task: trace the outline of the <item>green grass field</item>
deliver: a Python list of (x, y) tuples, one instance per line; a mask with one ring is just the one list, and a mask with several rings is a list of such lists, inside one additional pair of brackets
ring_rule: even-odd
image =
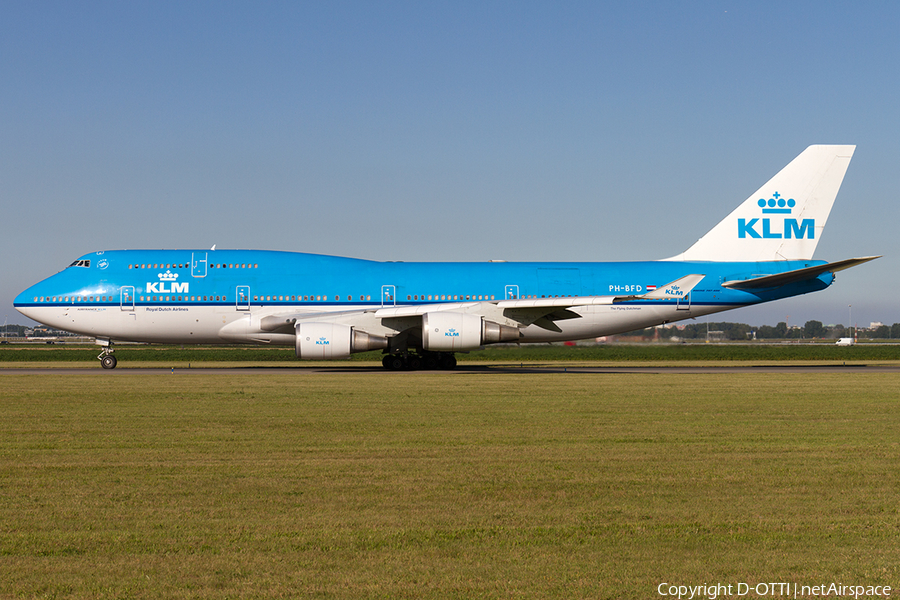
[(330, 373), (222, 374), (131, 372), (59, 374), (0, 373), (0, 598), (653, 598), (661, 582), (688, 584), (785, 581), (811, 585), (834, 582), (900, 587), (900, 415), (896, 374), (665, 374)]
[[(698, 363), (759, 362), (780, 363), (788, 361), (833, 361), (837, 363), (880, 362), (900, 362), (900, 345), (869, 343), (848, 347), (836, 346), (832, 343), (780, 344), (726, 344), (678, 344), (592, 345), (573, 347), (539, 344), (528, 344), (520, 346), (490, 346), (482, 350), (456, 354), (460, 362), (492, 362), (529, 363), (549, 361), (575, 363), (663, 362)], [(310, 362), (296, 360), (293, 347), (182, 347), (149, 345), (120, 345), (115, 352), (121, 368), (173, 366), (181, 368), (201, 363), (205, 366), (266, 365), (316, 365)], [(98, 365), (99, 346), (90, 345), (15, 345), (0, 346), (0, 368), (21, 366), (41, 363), (74, 366), (66, 363), (82, 363), (77, 366)], [(382, 355), (380, 351), (351, 355), (350, 363), (370, 362), (380, 363)]]

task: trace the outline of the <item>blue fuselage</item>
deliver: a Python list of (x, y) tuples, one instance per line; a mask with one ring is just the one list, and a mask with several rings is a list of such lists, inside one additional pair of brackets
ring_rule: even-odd
[[(706, 277), (682, 300), (635, 300), (604, 309), (613, 313), (587, 320), (567, 331), (526, 330), (522, 341), (541, 341), (604, 335), (821, 290), (831, 284), (832, 273), (775, 288), (746, 290), (722, 288), (721, 283), (821, 265), (824, 261), (730, 262), (697, 262), (663, 261), (602, 263), (426, 263), (382, 262), (290, 252), (247, 250), (123, 250), (87, 254), (68, 267), (19, 294), (14, 305), (23, 314), (54, 327), (98, 337), (143, 341), (234, 342), (217, 334), (224, 324), (248, 315), (262, 317), (287, 311), (306, 313), (329, 313), (399, 306), (422, 306), (521, 299), (639, 295), (693, 272)], [(254, 339), (250, 341), (287, 343), (276, 338)], [(625, 308), (634, 311), (625, 317)]]

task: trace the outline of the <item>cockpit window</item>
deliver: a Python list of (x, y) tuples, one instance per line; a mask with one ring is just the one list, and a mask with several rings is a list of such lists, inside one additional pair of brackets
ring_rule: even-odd
[(79, 267), (90, 267), (90, 260), (75, 260), (70, 266), (69, 264), (70, 267), (74, 266)]

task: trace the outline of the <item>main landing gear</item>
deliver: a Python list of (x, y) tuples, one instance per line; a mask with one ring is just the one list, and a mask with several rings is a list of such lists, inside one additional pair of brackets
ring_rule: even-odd
[(415, 370), (452, 370), (456, 368), (457, 362), (454, 353), (440, 352), (428, 352), (421, 354), (386, 354), (383, 359), (382, 363), (385, 368), (392, 371)]
[(102, 368), (107, 369), (114, 369), (117, 364), (117, 360), (113, 354), (114, 350), (110, 341), (106, 341), (105, 343), (101, 342), (102, 349), (101, 353), (97, 357), (100, 361)]

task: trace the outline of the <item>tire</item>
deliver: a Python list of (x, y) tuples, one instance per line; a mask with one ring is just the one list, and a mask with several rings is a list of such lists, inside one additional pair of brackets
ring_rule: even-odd
[(388, 370), (395, 371), (399, 371), (404, 369), (406, 365), (406, 361), (400, 356), (396, 355), (390, 355), (383, 360), (383, 364)]
[(440, 358), (438, 354), (432, 353), (427, 353), (423, 358), (423, 369), (428, 370), (435, 370), (439, 368), (440, 362)]
[(112, 355), (106, 355), (100, 360), (102, 368), (107, 369), (114, 369), (117, 364), (117, 359)]

